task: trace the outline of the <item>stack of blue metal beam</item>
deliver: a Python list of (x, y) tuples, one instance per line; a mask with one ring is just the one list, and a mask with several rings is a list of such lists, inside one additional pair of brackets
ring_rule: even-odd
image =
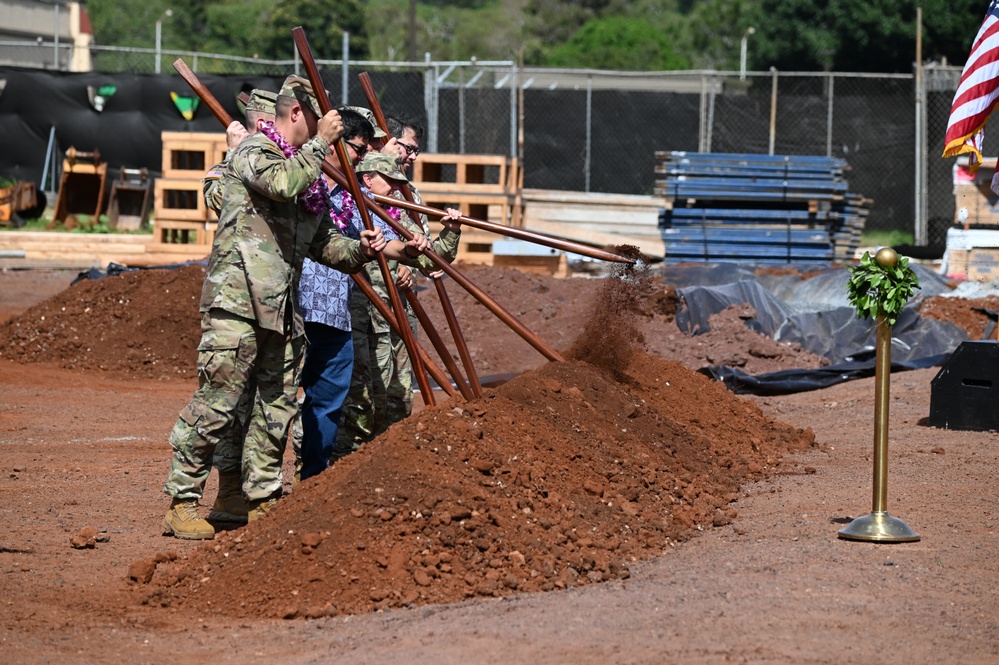
[(735, 261), (762, 263), (800, 263), (829, 265), (836, 261), (851, 261), (859, 243), (872, 201), (849, 191), (844, 175), (850, 169), (844, 160), (821, 156), (782, 156), (736, 153), (693, 153), (674, 151), (658, 151), (656, 173), (666, 177), (656, 181), (656, 194), (668, 200), (660, 214), (659, 225), (665, 244), (666, 263)]

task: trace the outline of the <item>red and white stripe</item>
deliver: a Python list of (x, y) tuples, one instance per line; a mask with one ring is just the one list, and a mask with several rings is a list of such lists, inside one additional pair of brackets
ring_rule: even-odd
[(972, 168), (976, 168), (981, 161), (981, 150), (985, 126), (992, 111), (999, 102), (999, 0), (992, 0), (984, 21), (975, 39), (955, 95), (945, 137), (944, 158), (969, 152), (973, 153)]

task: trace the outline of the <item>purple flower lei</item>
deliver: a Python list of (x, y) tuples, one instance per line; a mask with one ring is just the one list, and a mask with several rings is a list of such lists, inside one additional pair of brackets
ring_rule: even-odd
[[(321, 176), (300, 196), (299, 201), (302, 208), (308, 213), (316, 216), (321, 215), (326, 208), (329, 197), (329, 190), (325, 178)], [(298, 150), (295, 146), (289, 144), (276, 128), (272, 121), (266, 121), (260, 124), (260, 131), (281, 149), (286, 158), (291, 158), (297, 154)], [(337, 214), (330, 208), (330, 216), (332, 220), (341, 231), (346, 228), (346, 221), (350, 216), (350, 206), (352, 202), (345, 201), (344, 213)]]
[(341, 193), (341, 203), (342, 209), (340, 213), (335, 212), (331, 206), (330, 213), (331, 218), (338, 227), (342, 230), (346, 228), (352, 217), (354, 206), (354, 200), (349, 192), (345, 191)]

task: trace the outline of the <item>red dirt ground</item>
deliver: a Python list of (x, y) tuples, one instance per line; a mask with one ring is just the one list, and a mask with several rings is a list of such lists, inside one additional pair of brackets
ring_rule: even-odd
[[(694, 662), (869, 663), (990, 663), (999, 660), (999, 603), (995, 598), (997, 434), (948, 431), (925, 426), (933, 369), (893, 376), (890, 510), (923, 534), (920, 543), (880, 545), (838, 540), (835, 531), (870, 508), (872, 380), (855, 381), (812, 393), (765, 399), (736, 397), (690, 369), (731, 360), (751, 373), (822, 364), (820, 359), (747, 331), (740, 306), (719, 315), (708, 335), (687, 339), (673, 324), (674, 292), (655, 280), (565, 280), (492, 269), (468, 269), (468, 276), (572, 361), (550, 364), (450, 282), (448, 286), (480, 374), (523, 374), (470, 403), (458, 398), (422, 410), (326, 473), (295, 488), (266, 519), (203, 544), (163, 538), (158, 527), (168, 501), (160, 491), (168, 466), (167, 432), (192, 391), (201, 268), (145, 272), (60, 289), (73, 276), (32, 271), (0, 273), (0, 350), (0, 513), (4, 527), (0, 540), (0, 661), (16, 663), (172, 662), (209, 658), (216, 662), (386, 662), (635, 663)], [(979, 321), (971, 302), (946, 304), (951, 320)], [(421, 297), (440, 322), (429, 290)], [(128, 579), (151, 573), (148, 585)]]

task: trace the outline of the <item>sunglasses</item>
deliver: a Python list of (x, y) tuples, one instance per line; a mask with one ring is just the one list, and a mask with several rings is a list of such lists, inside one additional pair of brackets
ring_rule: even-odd
[(412, 156), (419, 155), (421, 151), (417, 146), (407, 144), (397, 140), (398, 145), (399, 145), (405, 149), (407, 155)]
[(364, 145), (357, 145), (348, 141), (344, 140), (344, 143), (354, 149), (355, 153), (361, 158), (368, 152), (370, 146)]

